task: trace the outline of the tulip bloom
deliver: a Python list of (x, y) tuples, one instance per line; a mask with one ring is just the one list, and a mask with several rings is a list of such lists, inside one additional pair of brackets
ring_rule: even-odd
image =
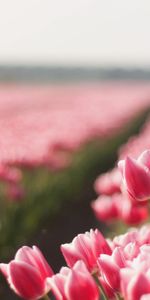
[(119, 207), (121, 203), (122, 199), (122, 195), (120, 194), (117, 195), (113, 195), (112, 197), (104, 195), (100, 196), (94, 201), (93, 201), (91, 205), (94, 212), (98, 220), (101, 220), (106, 222), (107, 224), (115, 219), (118, 219), (119, 215)]
[(114, 300), (115, 298), (115, 294), (114, 289), (113, 289), (110, 287), (102, 276), (101, 276), (97, 279), (99, 279), (100, 283), (102, 286), (106, 295), (109, 300), (111, 299)]
[(118, 169), (116, 168), (114, 168), (114, 169), (110, 171), (99, 176), (96, 180), (94, 186), (95, 190), (98, 194), (102, 194), (107, 195), (109, 196), (120, 192), (121, 179), (121, 175)]
[(40, 251), (36, 246), (30, 247), (25, 246), (20, 248), (16, 254), (15, 258), (9, 264), (5, 264), (1, 263), (0, 265), (0, 269), (6, 278), (10, 286), (14, 291), (17, 294), (24, 299), (35, 300), (40, 298), (44, 295), (49, 291), (49, 287), (47, 285), (46, 281), (47, 277), (50, 277), (54, 274), (51, 268)]
[(76, 236), (70, 244), (65, 244), (61, 245), (61, 250), (66, 261), (69, 267), (73, 267), (73, 266), (78, 260), (82, 260), (90, 271), (93, 272), (97, 270), (97, 259), (101, 253), (111, 254), (111, 250), (110, 247), (105, 239), (101, 233), (96, 229), (95, 231), (91, 229), (90, 232), (86, 232), (85, 234), (80, 234)]
[(138, 272), (128, 268), (126, 269), (122, 269), (121, 272), (121, 287), (122, 295), (123, 295), (125, 299), (136, 300), (147, 299), (149, 298), (143, 298), (143, 294), (145, 297), (145, 295), (150, 293), (150, 281), (144, 273), (139, 271)]
[(122, 202), (122, 207), (120, 211), (120, 217), (126, 224), (131, 225), (138, 225), (139, 223), (147, 220), (149, 215), (148, 208), (145, 203), (143, 206), (142, 206), (137, 203), (133, 203), (130, 199), (124, 198)]
[(137, 245), (141, 246), (145, 245), (150, 244), (150, 224), (142, 226), (139, 230), (135, 229), (129, 231), (124, 234), (114, 237), (113, 242), (112, 240), (113, 248), (113, 249), (117, 247), (125, 248), (126, 247), (129, 245)]
[(126, 265), (124, 254), (121, 248), (117, 247), (116, 247), (113, 252), (111, 256), (109, 255), (103, 254), (102, 253), (98, 259), (98, 263), (101, 273), (102, 274), (104, 279), (110, 288), (114, 290), (119, 291), (120, 287), (120, 269), (125, 267)]
[(98, 300), (99, 298), (99, 291), (97, 286), (94, 280), (85, 265), (82, 261), (78, 261), (74, 266), (72, 269), (70, 269), (66, 267), (61, 268), (60, 273), (57, 274), (48, 279), (47, 280), (48, 283), (57, 300), (77, 300), (81, 299), (92, 300)]
[(150, 162), (149, 164), (150, 158), (150, 151), (145, 151), (145, 152), (141, 154), (139, 158), (136, 160), (129, 157), (127, 157), (124, 161), (120, 161), (119, 164), (118, 164), (123, 176), (123, 181), (124, 187), (127, 192), (129, 196), (138, 201), (142, 201), (147, 200), (150, 198)]

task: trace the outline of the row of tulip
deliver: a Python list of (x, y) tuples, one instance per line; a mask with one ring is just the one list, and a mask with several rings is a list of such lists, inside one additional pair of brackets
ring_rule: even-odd
[[(49, 170), (55, 171), (68, 166), (72, 157), (72, 153), (77, 151), (84, 143), (96, 137), (111, 137), (112, 133), (119, 132), (120, 128), (135, 115), (149, 106), (149, 99), (145, 97), (142, 89), (143, 101), (141, 103), (141, 96), (138, 89), (131, 88), (131, 96), (125, 93), (124, 98), (128, 101), (120, 101), (120, 91), (126, 90), (124, 86), (119, 89), (115, 89), (112, 84), (112, 94), (114, 93), (114, 103), (109, 97), (108, 86), (103, 87), (103, 101), (99, 98), (97, 90), (88, 95), (89, 102), (81, 100), (80, 92), (68, 107), (68, 100), (66, 101), (67, 105), (60, 110), (56, 104), (48, 105), (49, 97), (45, 101), (45, 109), (39, 103), (38, 112), (31, 109), (30, 114), (26, 112), (21, 115), (14, 113), (10, 118), (10, 112), (6, 112), (5, 117), (1, 118), (2, 137), (0, 141), (1, 160), (0, 169), (0, 181), (7, 183), (9, 188), (7, 192), (8, 197), (17, 200), (22, 198), (26, 192), (22, 186), (23, 175), (22, 171), (22, 167), (37, 168), (36, 173), (41, 173), (41, 166)], [(48, 265), (40, 251), (37, 247), (30, 248), (26, 247), (21, 248), (17, 253), (14, 260), (7, 265), (1, 263), (1, 270), (6, 277), (12, 289), (22, 298), (34, 300), (43, 297), (47, 297), (46, 295), (50, 290), (58, 300), (73, 300), (80, 299), (99, 300), (99, 288), (103, 294), (103, 297), (111, 299), (123, 296), (125, 299), (130, 300), (124, 291), (121, 272), (117, 271), (120, 264), (117, 265), (115, 276), (120, 283), (117, 287), (107, 280), (103, 270), (102, 255), (108, 255), (109, 258), (114, 257), (113, 252), (116, 246), (113, 246), (113, 241), (106, 241), (99, 231), (92, 230), (84, 235), (79, 235), (73, 242), (72, 246), (63, 246), (61, 248), (67, 263), (69, 267), (63, 267), (59, 274), (54, 275), (52, 268)], [(109, 190), (105, 193), (112, 196), (112, 201), (108, 196), (103, 199), (103, 215), (102, 220), (107, 220), (119, 218), (124, 220), (127, 224), (136, 224), (140, 221), (145, 221), (148, 216), (148, 202), (142, 199), (142, 203), (134, 196), (133, 189), (128, 181), (129, 188), (122, 194), (122, 174), (116, 169), (113, 174), (109, 174), (109, 183), (103, 178), (102, 188), (107, 190), (109, 184)], [(22, 212), (23, 217), (20, 223), (20, 231), (17, 238), (24, 237), (24, 227), (28, 229), (31, 223), (35, 229), (42, 214), (42, 210), (46, 210), (46, 217), (50, 206), (44, 205), (41, 209), (41, 195), (44, 196), (41, 188), (39, 201), (33, 201), (33, 204), (25, 203)], [(130, 177), (132, 182), (133, 171), (139, 163), (143, 165), (143, 169), (150, 170), (144, 158), (150, 154), (144, 153), (140, 159), (136, 162), (129, 158), (124, 163), (120, 163), (120, 168), (127, 186), (127, 178)], [(136, 245), (133, 260), (141, 254), (146, 244), (149, 244), (149, 240), (142, 244)], [(123, 256), (122, 260), (127, 260), (123, 250), (117, 249), (118, 257)], [(140, 298), (130, 298), (132, 300), (147, 299), (143, 295), (149, 293), (140, 291)], [(39, 215), (33, 224), (32, 208), (36, 213), (36, 208)], [(90, 267), (84, 258), (87, 254), (92, 265), (96, 267)], [(99, 218), (101, 213), (95, 208), (98, 202), (92, 204), (95, 211)], [(3, 230), (5, 237), (2, 238), (2, 246), (7, 239), (7, 232)], [(18, 216), (21, 216), (20, 210), (13, 203), (14, 211), (18, 209)], [(24, 215), (24, 211), (27, 216), (27, 222), (23, 225)], [(13, 228), (12, 223), (8, 236), (16, 239), (10, 233)], [(98, 181), (95, 186), (98, 192), (99, 186)], [(124, 264), (124, 268), (129, 267), (128, 262)], [(16, 218), (12, 209), (11, 217)], [(144, 93), (148, 93), (148, 88), (144, 88)], [(7, 248), (11, 249), (8, 246), (3, 248), (5, 253)], [(130, 168), (131, 174), (125, 174)], [(70, 252), (70, 260), (68, 257), (68, 247)], [(139, 100), (135, 106), (134, 99)], [(141, 232), (149, 231), (148, 227)], [(58, 193), (62, 197), (61, 188)], [(1, 231), (3, 228), (2, 219), (1, 221)], [(5, 216), (4, 220), (5, 226), (7, 221)], [(40, 187), (37, 182), (37, 191)], [(113, 268), (110, 272), (115, 272)], [(33, 184), (28, 182), (29, 186)], [(125, 193), (129, 195), (124, 197)], [(101, 109), (97, 108), (101, 105)], [(133, 244), (131, 248), (135, 248)], [(82, 257), (78, 254), (82, 253)], [(75, 258), (79, 255), (79, 259)]]
[(0, 125), (1, 129), (0, 148), (1, 157), (0, 158), (0, 181), (8, 182), (8, 193), (15, 199), (20, 199), (24, 194), (21, 184), (22, 180), (21, 167), (33, 168), (43, 166), (52, 170), (57, 170), (66, 167), (70, 162), (71, 157), (70, 154), (80, 148), (82, 145), (96, 137), (105, 138), (112, 135), (112, 133), (117, 132), (130, 120), (140, 112), (148, 108), (150, 104), (148, 96), (150, 92), (148, 84), (125, 84), (106, 83), (108, 84), (94, 85), (72, 86), (68, 87), (64, 86), (48, 87), (29, 87), (21, 86), (16, 88), (15, 86), (1, 86), (0, 93)]
[[(109, 83), (101, 85), (59, 87), (42, 87), (38, 88), (28, 87), (5, 87), (0, 89), (0, 120), (1, 128), (0, 149), (1, 153), (0, 162), (0, 201), (0, 259), (10, 257), (17, 247), (23, 244), (33, 236), (35, 232), (39, 232), (45, 220), (54, 220), (54, 216), (59, 214), (60, 209), (67, 201), (74, 202), (81, 194), (83, 199), (83, 183), (91, 187), (93, 181), (99, 171), (103, 172), (108, 164), (112, 164), (117, 148), (131, 133), (136, 131), (143, 120), (143, 112), (149, 105), (149, 87), (144, 85), (114, 84)], [(134, 122), (128, 122), (128, 127), (124, 125), (130, 120)], [(48, 158), (44, 163), (43, 158)], [(136, 100), (137, 106), (133, 105)], [(85, 146), (82, 145), (89, 140)], [(120, 101), (121, 97), (125, 101)], [(138, 117), (133, 120), (133, 116)]]
[[(149, 212), (149, 205), (147, 201), (135, 201), (134, 199), (135, 193), (138, 200), (144, 200), (147, 192), (147, 197), (150, 196), (149, 175), (150, 166), (149, 162), (150, 158), (150, 155), (149, 151), (144, 151), (145, 148), (148, 149), (150, 148), (150, 142), (149, 138), (150, 128), (150, 121), (148, 120), (139, 135), (130, 138), (128, 142), (120, 148), (119, 153), (119, 161), (118, 165), (121, 172), (119, 172), (117, 167), (106, 173), (99, 176), (95, 182), (94, 186), (98, 196), (97, 200), (92, 202), (92, 207), (97, 218), (107, 223), (119, 220), (123, 221), (126, 225), (137, 225), (144, 221), (148, 220)], [(121, 185), (121, 173), (123, 171), (124, 180), (130, 191), (131, 192), (125, 193)], [(132, 175), (134, 178), (132, 185), (128, 179), (132, 173)], [(127, 156), (125, 162), (120, 161)], [(137, 158), (133, 160), (131, 157)]]
[[(77, 300), (81, 299), (92, 300), (98, 300), (101, 295), (105, 299), (146, 300), (150, 299), (150, 226), (146, 225), (139, 229), (133, 229), (122, 235), (106, 240), (102, 234), (96, 229), (76, 236), (71, 243), (61, 245), (61, 250), (68, 267), (62, 267), (58, 274), (54, 274), (52, 269), (49, 265), (40, 251), (36, 246), (30, 247), (25, 246), (18, 250), (14, 259), (8, 264), (0, 263), (0, 269), (6, 278), (11, 288), (22, 298), (32, 300), (41, 299), (49, 299), (48, 294), (51, 290), (57, 300)], [(141, 154), (137, 160), (127, 157), (126, 159), (119, 162), (119, 169), (121, 174), (120, 187), (127, 196), (129, 201), (134, 205), (145, 207), (150, 197), (150, 151), (146, 150)]]
[[(139, 128), (139, 118), (137, 123), (136, 120), (119, 135), (110, 137), (112, 139), (102, 140), (96, 140), (82, 148), (79, 152), (74, 153), (71, 165), (67, 168), (58, 172), (50, 172), (44, 168), (40, 168), (30, 171), (24, 171), (23, 182), (24, 190), (18, 191), (11, 184), (11, 195), (17, 196), (19, 200), (20, 193), (25, 192), (25, 201), (9, 201), (3, 195), (2, 190), (0, 190), (0, 256), (1, 259), (5, 259), (13, 255), (16, 249), (27, 241), (31, 239), (37, 232), (40, 236), (44, 225), (44, 228), (50, 227), (49, 222), (53, 226), (59, 223), (55, 221), (54, 216), (59, 216), (62, 208), (68, 203), (70, 207), (80, 200), (79, 204), (82, 208), (82, 202), (85, 207), (85, 213), (90, 210), (89, 205), (90, 198), (86, 189), (82, 187), (88, 185), (88, 189), (92, 189), (93, 181), (96, 177), (99, 171), (103, 171), (114, 162), (117, 149), (120, 144), (133, 132)], [(87, 227), (87, 226), (81, 217), (80, 223), (84, 231)], [(91, 212), (90, 218), (94, 224), (95, 222)], [(56, 236), (53, 232), (51, 236)]]
[(59, 273), (55, 274), (39, 249), (35, 245), (32, 248), (25, 246), (19, 249), (16, 254), (14, 259), (8, 264), (1, 263), (0, 268), (12, 290), (19, 296), (24, 299), (32, 300), (41, 299), (50, 299), (49, 292), (52, 292), (56, 300), (99, 300), (101, 296), (106, 300), (109, 299), (113, 300), (117, 299), (134, 300), (150, 300), (150, 225), (145, 226), (138, 230), (133, 229), (123, 235), (117, 236), (112, 240), (106, 240), (100, 232), (96, 229), (86, 233), (77, 235), (70, 244), (61, 245), (61, 250), (67, 263), (67, 267), (62, 267)]

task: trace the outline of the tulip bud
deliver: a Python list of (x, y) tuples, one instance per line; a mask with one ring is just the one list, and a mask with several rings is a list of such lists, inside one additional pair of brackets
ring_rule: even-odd
[(102, 276), (98, 278), (100, 279), (99, 280), (104, 290), (106, 295), (108, 298), (109, 299), (113, 299), (114, 300), (115, 299), (115, 295), (114, 291), (107, 283)]
[(150, 170), (144, 165), (143, 165), (137, 161), (128, 157), (125, 160), (123, 166), (121, 162), (122, 167), (123, 175), (124, 186), (127, 191), (131, 197), (132, 197), (139, 201), (148, 200), (150, 197)]
[(111, 250), (107, 242), (101, 233), (96, 229), (94, 232), (94, 230), (90, 230), (90, 232), (86, 232), (85, 234), (80, 234), (76, 236), (70, 244), (65, 244), (61, 245), (61, 250), (66, 261), (69, 267), (73, 267), (73, 265), (79, 260), (83, 260), (86, 265), (88, 269), (92, 272), (96, 269), (97, 269), (97, 259), (101, 253), (104, 253), (111, 254)]
[(117, 168), (114, 168), (112, 171), (105, 173), (99, 176), (96, 180), (94, 186), (95, 190), (98, 194), (111, 195), (115, 193), (119, 193), (120, 191), (121, 175)]
[(120, 269), (118, 265), (114, 262), (111, 256), (103, 254), (102, 253), (98, 259), (98, 263), (101, 273), (103, 276), (107, 284), (114, 290), (118, 291), (120, 287), (120, 278), (119, 273)]
[(1, 263), (0, 265), (0, 269), (6, 278), (10, 286), (14, 291), (17, 294), (21, 297), (29, 300), (38, 299), (45, 295), (49, 290), (46, 281), (47, 277), (51, 277), (53, 275), (53, 271), (46, 261), (44, 257), (38, 248), (34, 245), (32, 248), (24, 246), (25, 247), (20, 248), (16, 254), (15, 258), (9, 264), (5, 264)]
[[(150, 293), (150, 283), (144, 273), (140, 272), (137, 273), (137, 272), (133, 275), (131, 272), (130, 275), (130, 281), (129, 278), (125, 278), (125, 276), (128, 276), (128, 273), (126, 273), (126, 270), (122, 270), (122, 292), (125, 299), (136, 300), (141, 300), (142, 295)], [(132, 278), (131, 275), (131, 273), (132, 274)], [(132, 270), (130, 271), (132, 272)], [(124, 282), (125, 280), (125, 284)]]
[(148, 218), (148, 207), (146, 205), (140, 206), (139, 207), (138, 203), (134, 204), (128, 199), (124, 199), (124, 200), (122, 204), (122, 208), (120, 212), (121, 219), (127, 224), (130, 225), (137, 225), (144, 221), (146, 221)]
[(109, 196), (101, 195), (103, 196), (99, 196), (96, 200), (92, 202), (92, 208), (98, 220), (100, 220), (104, 221), (108, 223), (115, 219), (117, 219), (119, 215), (118, 212), (118, 207), (116, 206), (119, 206), (121, 196), (119, 195), (115, 195), (111, 197)]
[(47, 280), (47, 281), (53, 292), (57, 300), (77, 300), (81, 299), (92, 300), (98, 300), (99, 298), (99, 293), (98, 288), (95, 282), (85, 265), (82, 261), (78, 261), (74, 266), (72, 269), (67, 268), (63, 268), (61, 269), (59, 274), (57, 274), (48, 279)]
[(145, 151), (141, 153), (141, 154), (138, 158), (138, 162), (141, 164), (146, 165), (144, 166), (148, 167), (149, 170), (150, 168), (150, 150), (145, 150)]

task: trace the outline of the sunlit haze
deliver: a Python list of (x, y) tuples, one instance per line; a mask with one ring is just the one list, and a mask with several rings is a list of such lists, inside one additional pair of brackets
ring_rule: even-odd
[(40, 0), (0, 0), (0, 64), (30, 64), (53, 65), (104, 65), (143, 66), (150, 66), (150, 41), (149, 37), (150, 21), (150, 0), (112, 0)]

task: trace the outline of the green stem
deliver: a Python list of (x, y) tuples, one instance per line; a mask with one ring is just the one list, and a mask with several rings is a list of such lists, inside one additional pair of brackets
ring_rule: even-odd
[(109, 300), (107, 297), (107, 296), (103, 287), (97, 277), (96, 274), (93, 274), (93, 277), (99, 288), (104, 300)]
[(40, 299), (42, 300), (50, 300), (50, 297), (47, 295), (46, 295), (42, 298)]
[(116, 293), (115, 295), (117, 300), (122, 300), (122, 298), (119, 293)]

